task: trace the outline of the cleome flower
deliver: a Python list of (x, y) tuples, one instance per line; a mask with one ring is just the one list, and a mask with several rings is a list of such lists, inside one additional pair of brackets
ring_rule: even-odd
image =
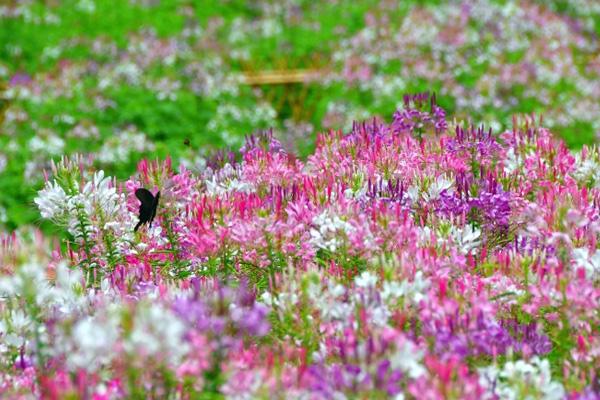
[[(36, 200), (41, 215), (62, 227), (69, 236), (61, 245), (34, 234), (27, 246), (21, 234), (0, 235), (0, 395), (52, 391), (58, 396), (159, 397), (201, 397), (210, 392), (234, 398), (269, 397), (278, 392), (287, 398), (430, 398), (434, 399), (561, 398), (594, 392), (599, 350), (600, 300), (597, 241), (600, 191), (587, 178), (574, 172), (577, 158), (545, 130), (517, 124), (500, 138), (485, 128), (438, 129), (423, 95), (409, 98), (417, 112), (394, 127), (379, 120), (354, 124), (346, 136), (340, 132), (323, 133), (307, 162), (290, 156), (270, 132), (250, 136), (239, 153), (223, 152), (210, 158), (197, 174), (184, 167), (174, 168), (171, 160), (138, 163), (138, 173), (121, 186), (80, 158), (58, 162)], [(162, 191), (155, 226), (132, 233), (139, 203), (134, 194), (139, 186)]]

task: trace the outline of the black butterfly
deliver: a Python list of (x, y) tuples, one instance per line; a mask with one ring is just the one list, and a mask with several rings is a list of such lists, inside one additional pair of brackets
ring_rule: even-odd
[(134, 227), (134, 232), (137, 231), (142, 224), (149, 223), (150, 228), (156, 213), (156, 212), (160, 196), (160, 190), (154, 197), (150, 191), (144, 188), (140, 188), (135, 191), (135, 196), (139, 199), (141, 203), (139, 209), (139, 221), (135, 228)]

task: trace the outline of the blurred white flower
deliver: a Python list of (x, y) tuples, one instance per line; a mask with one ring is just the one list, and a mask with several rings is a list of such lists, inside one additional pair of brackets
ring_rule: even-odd
[(366, 289), (373, 288), (376, 286), (378, 280), (377, 276), (368, 271), (365, 271), (355, 278), (355, 283), (357, 287)]
[(189, 351), (189, 347), (183, 337), (185, 330), (184, 324), (170, 310), (156, 303), (150, 304), (139, 304), (135, 315), (133, 319), (133, 330), (125, 342), (125, 350), (135, 356), (144, 358), (145, 357), (156, 358), (175, 364), (181, 360)]
[(390, 358), (391, 366), (394, 369), (399, 369), (406, 373), (410, 377), (414, 379), (417, 378), (425, 373), (425, 369), (422, 364), (421, 361), (424, 355), (424, 351), (417, 348), (417, 346), (408, 340), (399, 345), (395, 352), (394, 352)]
[(597, 250), (593, 253), (591, 255), (589, 249), (584, 247), (585, 248), (577, 248), (573, 249), (572, 254), (573, 260), (576, 266), (584, 268), (588, 279), (596, 279), (600, 278), (600, 250)]
[(592, 149), (584, 161), (580, 152), (575, 153), (575, 162), (573, 175), (581, 184), (586, 185), (590, 183), (595, 187), (600, 187), (600, 164), (595, 157), (596, 153), (595, 148)]
[(85, 13), (91, 14), (95, 12), (96, 8), (95, 2), (92, 0), (80, 0), (77, 4), (76, 6), (77, 10), (81, 11)]
[(98, 153), (97, 157), (102, 163), (109, 164), (128, 162), (133, 153), (137, 153), (152, 152), (155, 148), (154, 144), (149, 141), (144, 133), (138, 131), (134, 126), (129, 128), (115, 132), (115, 134), (105, 141)]
[(400, 282), (396, 281), (385, 281), (383, 284), (383, 289), (381, 293), (382, 299), (385, 301), (394, 300), (401, 297), (405, 297), (413, 304), (418, 305), (421, 300), (425, 298), (425, 292), (430, 286), (430, 281), (423, 277), (423, 272), (419, 270), (416, 273), (413, 281), (405, 280)]
[(42, 130), (36, 135), (31, 138), (28, 143), (28, 148), (31, 152), (44, 154), (51, 155), (58, 155), (62, 154), (65, 146), (65, 141), (53, 132), (48, 130)]
[(309, 297), (314, 304), (315, 308), (319, 310), (323, 321), (347, 321), (349, 317), (352, 313), (354, 308), (353, 304), (345, 301), (342, 298), (346, 292), (346, 289), (341, 285), (333, 282), (329, 282), (327, 287), (323, 288), (321, 283), (311, 283), (308, 288), (308, 293)]
[[(141, 69), (133, 62), (126, 62), (118, 65), (114, 70), (114, 74), (117, 78), (121, 78), (125, 79), (127, 83), (134, 85), (140, 84), (139, 83), (142, 73)], [(113, 83), (110, 77), (104, 77), (106, 78), (99, 83), (101, 83), (100, 88), (103, 89)]]
[(76, 323), (69, 338), (72, 346), (66, 353), (68, 365), (73, 369), (82, 368), (92, 372), (99, 370), (101, 367), (109, 363), (116, 355), (113, 348), (119, 337), (119, 330), (118, 319), (109, 317), (103, 318), (96, 316), (88, 316)]
[(412, 204), (413, 204), (417, 203), (420, 198), (420, 190), (418, 186), (414, 185), (408, 188), (406, 192)]
[(238, 135), (234, 135), (230, 132), (238, 130), (240, 125), (247, 125), (255, 128), (275, 126), (276, 122), (277, 113), (270, 103), (262, 102), (251, 108), (247, 107), (241, 108), (240, 106), (231, 104), (220, 104), (217, 108), (216, 112), (214, 116), (207, 125), (208, 130), (220, 135), (224, 142), (229, 146), (236, 146), (241, 144), (241, 137)]
[(515, 171), (520, 171), (522, 167), (523, 160), (517, 156), (512, 146), (506, 153), (506, 157), (504, 161), (504, 167), (506, 172), (510, 174)]
[(234, 192), (251, 193), (256, 190), (255, 186), (249, 182), (245, 182), (241, 181), (236, 178), (223, 182), (219, 182), (214, 175), (212, 178), (205, 181), (207, 195), (208, 194), (212, 196), (218, 195), (220, 196), (227, 193)]
[(7, 156), (1, 153), (0, 154), (0, 173), (1, 173), (5, 170), (8, 163)]
[(560, 382), (553, 381), (551, 375), (549, 361), (535, 356), (528, 362), (521, 360), (506, 362), (501, 369), (494, 365), (479, 369), (480, 384), (487, 389), (490, 396), (497, 396), (502, 399), (513, 400), (521, 399), (525, 398), (551, 400), (556, 400), (563, 399), (566, 393), (564, 388)]
[(27, 340), (27, 335), (33, 323), (33, 321), (28, 317), (26, 313), (20, 310), (12, 310), (9, 312), (3, 314), (4, 319), (0, 318), (0, 336), (6, 344), (17, 348), (23, 346)]
[(250, 193), (255, 192), (256, 188), (254, 184), (250, 182), (247, 182), (240, 178), (242, 174), (239, 167), (234, 168), (231, 164), (227, 163), (224, 167), (219, 170), (213, 172), (209, 168), (208, 173), (208, 178), (204, 181), (207, 193), (212, 196), (218, 195), (219, 196), (232, 192)]

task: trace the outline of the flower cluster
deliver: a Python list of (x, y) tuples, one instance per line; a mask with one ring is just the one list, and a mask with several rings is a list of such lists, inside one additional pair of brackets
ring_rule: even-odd
[[(42, 171), (50, 167), (49, 158), (89, 152), (97, 162), (96, 166), (122, 178), (135, 172), (135, 160), (150, 152), (161, 158), (168, 156), (196, 171), (214, 147), (239, 147), (248, 132), (273, 127), (284, 146), (305, 156), (313, 150), (314, 132), (323, 129), (350, 129), (352, 122), (399, 109), (392, 117), (393, 129), (437, 133), (455, 125), (444, 117), (447, 110), (460, 119), (485, 120), (496, 130), (509, 128), (513, 113), (544, 114), (544, 125), (565, 138), (571, 148), (594, 142), (600, 131), (600, 62), (597, 30), (600, 9), (594, 0), (452, 0), (440, 4), (406, 0), (397, 8), (393, 2), (360, 1), (352, 7), (345, 7), (337, 0), (314, 2), (306, 0), (255, 0), (247, 7), (239, 7), (233, 2), (209, 4), (201, 14), (195, 5), (171, 0), (162, 8), (153, 0), (118, 0), (112, 5), (94, 0), (38, 3), (28, 0), (0, 4), (0, 35), (4, 39), (0, 64), (0, 189), (8, 194), (0, 199), (1, 223), (12, 228), (37, 217), (20, 204), (30, 203), (43, 178)], [(449, 151), (490, 152), (484, 137), (468, 150), (460, 137)], [(243, 76), (261, 77), (264, 72), (284, 84), (249, 84)], [(398, 100), (401, 92), (437, 91), (437, 100), (424, 95)], [(295, 83), (297, 70), (311, 71), (303, 84)], [(517, 155), (504, 161), (516, 167), (523, 159)], [(593, 171), (594, 161), (584, 156), (581, 161)]]
[[(411, 116), (411, 125), (374, 121), (355, 123), (350, 131), (320, 134), (313, 154), (304, 162), (285, 151), (269, 131), (248, 137), (240, 151), (213, 157), (197, 172), (173, 167), (171, 160), (138, 163), (138, 173), (123, 183), (105, 178), (102, 172), (91, 172), (83, 158), (65, 159), (56, 166), (35, 201), (43, 217), (56, 222), (69, 238), (66, 246), (48, 242), (43, 236), (22, 231), (0, 237), (0, 394), (8, 396), (125, 398), (155, 396), (161, 397), (292, 398), (424, 398), (431, 399), (597, 397), (600, 361), (600, 296), (597, 240), (600, 230), (597, 186), (590, 184), (586, 160), (599, 159), (595, 146), (574, 154), (544, 128), (516, 120), (513, 129), (500, 134), (466, 126), (450, 127), (441, 111), (422, 111)], [(139, 203), (134, 193), (139, 187), (162, 191), (154, 224), (133, 233)]]

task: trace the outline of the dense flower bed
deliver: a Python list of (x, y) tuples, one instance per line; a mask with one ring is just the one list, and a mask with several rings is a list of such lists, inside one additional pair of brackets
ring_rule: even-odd
[[(140, 161), (137, 175), (122, 183), (89, 168), (87, 158), (66, 158), (53, 165), (53, 172), (35, 200), (42, 216), (68, 231), (71, 240), (60, 245), (25, 231), (2, 237), (0, 260), (0, 394), (6, 397), (93, 398), (278, 398), (561, 399), (591, 399), (600, 396), (598, 376), (600, 365), (600, 253), (597, 249), (600, 154), (596, 147), (573, 153), (533, 121), (514, 121), (514, 128), (498, 134), (482, 127), (455, 125), (429, 95), (408, 96), (389, 125), (375, 119), (355, 124), (350, 132), (320, 134), (315, 151), (304, 163), (285, 150), (269, 131), (248, 138), (238, 153), (215, 155), (200, 174), (172, 167), (171, 162)], [(162, 193), (155, 222), (133, 233), (139, 204), (133, 193), (142, 186)]]
[[(95, 166), (123, 179), (133, 173), (138, 158), (149, 152), (163, 158), (168, 154), (192, 170), (201, 167), (208, 147), (241, 146), (244, 136), (255, 129), (272, 127), (287, 149), (306, 155), (312, 151), (313, 133), (326, 129), (349, 129), (353, 121), (376, 115), (388, 116), (398, 105), (399, 93), (437, 90), (439, 101), (457, 117), (486, 122), (499, 131), (510, 126), (513, 113), (544, 113), (544, 125), (565, 139), (570, 148), (593, 143), (600, 129), (600, 60), (599, 55), (600, 10), (596, 0), (547, 0), (357, 1), (267, 0), (214, 2), (163, 0), (75, 0), (47, 1), (19, 0), (0, 3), (0, 84), (10, 105), (0, 126), (0, 190), (8, 194), (0, 199), (0, 227), (13, 228), (36, 220), (29, 206), (51, 158), (78, 153), (93, 154)], [(324, 73), (312, 82), (301, 85), (251, 87), (242, 83), (241, 73), (282, 69), (316, 69)]]

